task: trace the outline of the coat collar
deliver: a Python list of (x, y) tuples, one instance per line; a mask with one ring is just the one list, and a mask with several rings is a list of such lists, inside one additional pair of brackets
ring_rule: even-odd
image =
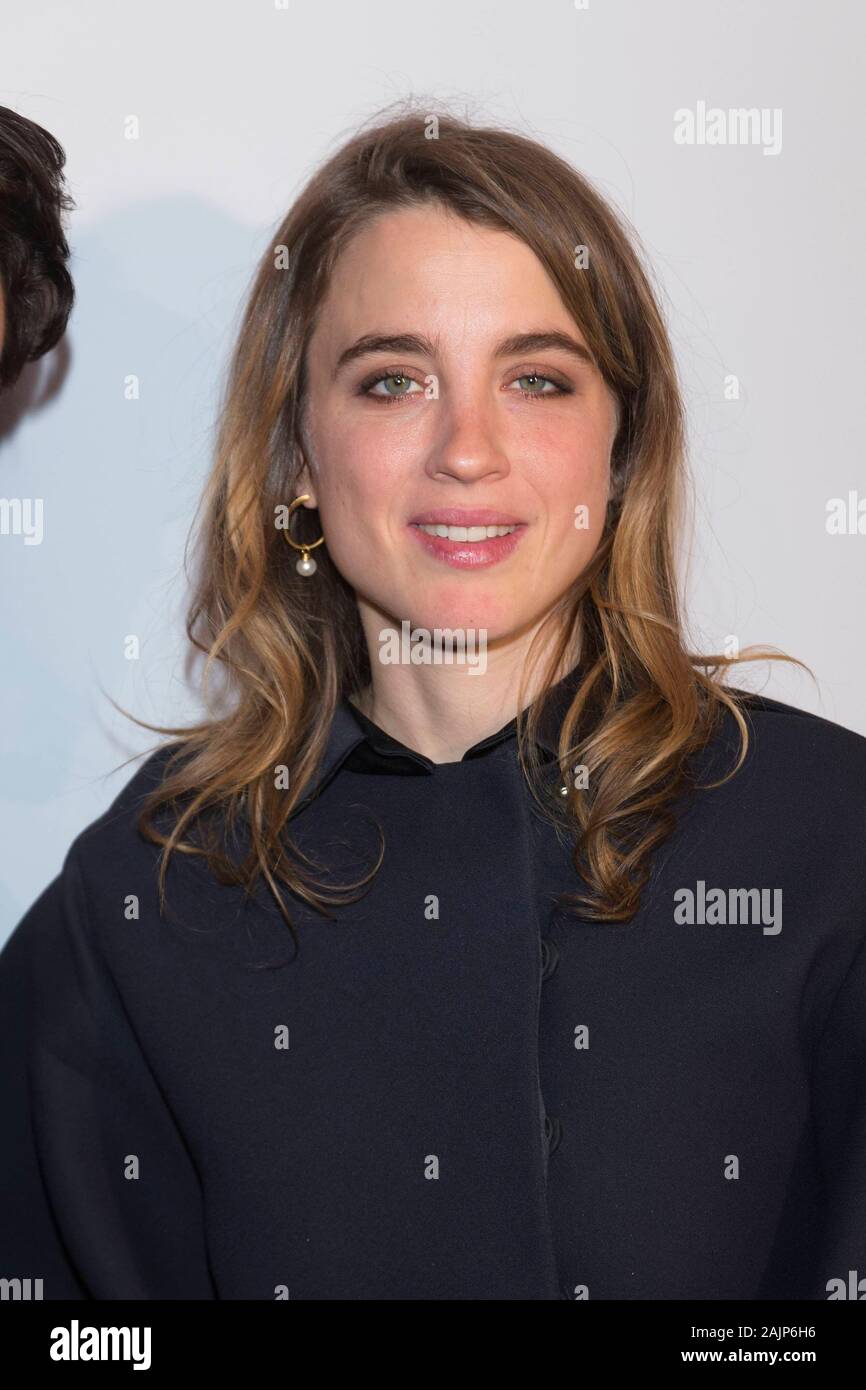
[[(294, 816), (315, 797), (343, 766), (348, 764), (353, 770), (390, 772), (408, 775), (430, 775), (437, 765), (429, 758), (407, 747), (380, 729), (343, 697), (337, 707), (332, 720), (324, 753), (301, 801), (295, 809)], [(560, 728), (583, 673), (578, 665), (551, 688), (540, 717), (537, 743), (542, 750), (555, 759)], [(464, 762), (481, 756), (490, 748), (516, 735), (517, 718), (512, 718), (506, 725), (470, 748), (464, 755)]]

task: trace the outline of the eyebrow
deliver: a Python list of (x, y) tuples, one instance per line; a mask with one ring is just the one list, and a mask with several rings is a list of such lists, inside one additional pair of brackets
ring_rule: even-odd
[[(498, 359), (553, 349), (562, 351), (593, 367), (597, 364), (588, 348), (566, 333), (556, 330), (546, 330), (530, 333), (513, 335), (499, 342), (494, 349), (493, 356)], [(362, 357), (376, 353), (414, 353), (431, 357), (436, 355), (438, 343), (418, 334), (385, 335), (369, 334), (361, 337), (341, 353), (334, 368), (333, 377), (337, 376), (346, 365)]]

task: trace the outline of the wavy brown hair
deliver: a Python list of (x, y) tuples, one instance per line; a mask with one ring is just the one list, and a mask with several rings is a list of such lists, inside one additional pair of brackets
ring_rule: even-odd
[[(383, 211), (435, 203), (467, 220), (519, 236), (539, 258), (580, 328), (618, 405), (620, 422), (612, 453), (610, 494), (603, 534), (590, 566), (545, 619), (524, 666), (518, 699), (519, 759), (535, 795), (555, 821), (576, 830), (575, 866), (590, 892), (570, 894), (565, 905), (591, 921), (625, 921), (637, 912), (653, 849), (673, 828), (672, 802), (685, 784), (689, 755), (707, 743), (726, 707), (734, 716), (742, 738), (736, 773), (748, 749), (748, 731), (739, 692), (723, 686), (719, 671), (755, 656), (693, 655), (684, 642), (674, 563), (686, 482), (683, 410), (670, 341), (633, 232), (581, 175), (543, 145), (506, 129), (482, 127), (448, 113), (432, 116), (412, 102), (396, 113), (379, 113), (315, 172), (292, 205), (257, 269), (229, 370), (213, 467), (202, 502), (202, 571), (186, 620), (187, 637), (205, 655), (204, 692), (214, 663), (225, 673), (229, 708), (185, 729), (138, 723), (172, 737), (164, 777), (145, 801), (137, 823), (144, 837), (163, 847), (159, 879), (162, 909), (168, 856), (175, 850), (204, 856), (218, 881), (251, 887), (262, 875), (295, 936), (280, 884), (324, 914), (369, 884), (384, 852), (357, 883), (330, 888), (313, 876), (320, 866), (293, 846), (285, 828), (320, 762), (337, 703), (370, 683), (369, 660), (354, 594), (320, 546), (315, 582), (300, 577), (273, 518), (298, 492), (304, 456), (305, 348), (337, 258), (357, 232)], [(559, 766), (569, 791), (567, 799), (544, 792), (534, 736), (549, 691), (577, 651), (580, 678), (559, 735)], [(245, 854), (227, 854), (224, 833), (243, 823)], [(531, 705), (524, 698), (543, 646), (546, 664)], [(587, 768), (588, 786), (578, 789), (569, 773), (577, 763)], [(575, 247), (588, 247), (588, 268), (576, 269)], [(155, 813), (171, 809), (171, 824), (161, 831)], [(300, 513), (314, 539), (318, 514)], [(278, 786), (277, 768), (288, 769), (288, 789)]]

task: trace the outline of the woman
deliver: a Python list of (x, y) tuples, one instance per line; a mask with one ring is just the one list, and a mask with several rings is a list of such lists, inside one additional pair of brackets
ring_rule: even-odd
[(202, 528), (202, 578), (188, 617), (189, 637), (228, 678), (207, 719), (154, 752), (102, 817), (77, 837), (59, 874), (19, 925), (1, 959), (9, 1064), (2, 1274), (43, 1278), (45, 1297), (280, 1299), (827, 1299), (866, 1265), (865, 739), (823, 719), (725, 685), (717, 676), (734, 658), (690, 655), (683, 635), (672, 552), (681, 531), (682, 407), (666, 329), (630, 238), (603, 199), (561, 159), (525, 137), (408, 110), (354, 137), (309, 180), (259, 267), (235, 352)]

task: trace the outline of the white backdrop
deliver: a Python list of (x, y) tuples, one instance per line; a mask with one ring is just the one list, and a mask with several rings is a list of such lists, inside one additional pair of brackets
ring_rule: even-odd
[[(115, 712), (106, 695), (152, 723), (186, 722), (200, 706), (185, 663), (183, 550), (210, 457), (217, 394), (247, 284), (276, 224), (311, 170), (375, 110), (406, 94), (445, 102), (474, 119), (515, 126), (548, 144), (591, 178), (636, 227), (658, 276), (686, 391), (697, 508), (688, 589), (693, 643), (770, 643), (806, 661), (819, 681), (782, 664), (741, 667), (736, 680), (865, 733), (863, 610), (866, 534), (828, 534), (829, 500), (864, 498), (864, 223), (862, 58), (866, 26), (860, 0), (588, 0), (442, 0), (418, 6), (369, 1), (149, 0), (149, 4), (5, 2), (0, 33), (0, 102), (45, 125), (66, 148), (69, 185), (78, 205), (69, 228), (77, 301), (64, 343), (26, 375), (0, 411), (0, 497), (43, 499), (44, 533), (38, 546), (13, 533), (0, 535), (2, 682), (0, 693), (0, 943), (58, 869), (71, 839), (111, 801), (139, 764), (118, 765), (155, 741)], [(683, 144), (674, 135), (700, 107), (764, 111), (766, 138)], [(124, 656), (129, 633), (141, 639), (140, 660)], [(140, 380), (139, 400), (124, 399), (129, 375)]]

